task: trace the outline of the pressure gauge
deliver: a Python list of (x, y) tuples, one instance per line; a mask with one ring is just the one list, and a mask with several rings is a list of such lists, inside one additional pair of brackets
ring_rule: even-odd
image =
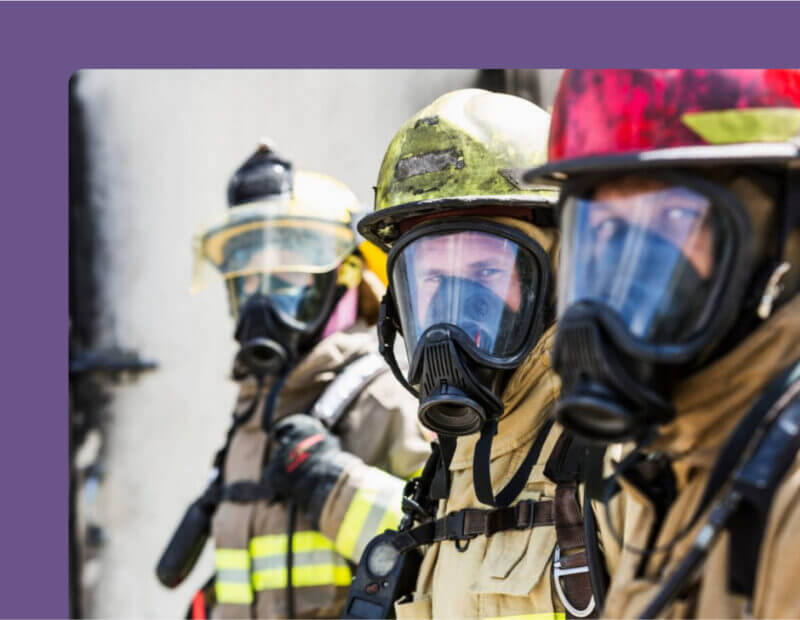
[(370, 549), (367, 559), (367, 568), (372, 575), (379, 578), (387, 576), (393, 569), (399, 555), (398, 550), (391, 544), (391, 540), (387, 538), (380, 541)]

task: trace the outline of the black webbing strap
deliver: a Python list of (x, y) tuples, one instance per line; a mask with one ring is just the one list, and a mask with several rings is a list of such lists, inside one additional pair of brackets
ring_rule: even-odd
[(459, 541), (467, 540), (480, 536), (490, 536), (501, 531), (530, 529), (534, 527), (554, 524), (553, 509), (553, 501), (544, 501), (524, 500), (512, 506), (488, 510), (480, 509), (464, 509), (450, 513), (441, 518), (429, 521), (407, 531), (398, 533), (392, 544), (402, 553), (418, 547), (446, 540)]
[(506, 486), (495, 496), (492, 486), (490, 466), (492, 441), (497, 432), (497, 420), (488, 421), (481, 432), (474, 454), (473, 463), (473, 480), (477, 498), (481, 503), (495, 507), (502, 507), (509, 506), (524, 488), (533, 467), (537, 460), (546, 439), (553, 424), (553, 419), (549, 418), (533, 442), (522, 464)]
[(265, 402), (261, 423), (263, 431), (269, 436), (271, 432), (272, 421), (276, 404), (282, 387), (285, 381), (287, 374), (282, 374), (276, 379), (275, 383), (271, 386)]
[(223, 486), (220, 492), (220, 500), (238, 503), (249, 503), (272, 499), (272, 493), (270, 487), (262, 480), (258, 481), (240, 480)]
[(449, 469), (457, 444), (456, 437), (440, 435), (439, 440), (440, 454), (430, 487), (430, 498), (434, 500), (447, 499), (449, 496), (450, 484), (450, 473)]
[(718, 458), (713, 467), (699, 504), (685, 530), (690, 531), (705, 512), (714, 498), (730, 478), (731, 473), (735, 468), (765, 417), (772, 407), (787, 390), (792, 371), (796, 368), (800, 361), (795, 361), (775, 379), (768, 386), (736, 428), (721, 450)]
[(431, 488), (435, 474), (441, 462), (441, 448), (438, 442), (431, 442), (431, 452), (419, 476), (409, 479), (405, 485), (401, 507), (404, 515), (397, 530), (403, 531), (409, 529), (414, 522), (427, 520), (435, 516), (436, 508), (436, 502), (431, 496)]
[(596, 520), (586, 486), (585, 485), (583, 499), (583, 515), (587, 562), (591, 587), (595, 600), (597, 611), (602, 612), (604, 605), (606, 591), (610, 580), (598, 539)]

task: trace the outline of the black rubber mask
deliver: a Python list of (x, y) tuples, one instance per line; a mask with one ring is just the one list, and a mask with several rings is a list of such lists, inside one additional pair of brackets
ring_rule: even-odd
[(498, 338), (497, 327), (514, 323), (513, 313), (503, 299), (481, 284), (461, 278), (443, 276), (429, 306), (429, 315), (442, 316), (453, 312), (462, 318), (458, 326), (440, 323), (427, 329), (418, 343), (409, 374), (411, 383), (419, 385), (419, 414), (422, 424), (436, 432), (454, 435), (464, 435), (480, 431), (487, 419), (499, 417), (504, 409), (500, 397), (506, 373), (503, 368), (496, 368), (476, 358), (482, 344), (492, 351)]
[(562, 380), (562, 395), (555, 412), (560, 422), (571, 431), (593, 441), (612, 442), (643, 439), (672, 418), (671, 393), (677, 381), (704, 359), (734, 317), (741, 288), (736, 266), (743, 258), (736, 252), (746, 231), (741, 206), (723, 191), (697, 179), (663, 175), (659, 177), (626, 178), (573, 194), (568, 191), (562, 208), (562, 248), (559, 290), (559, 323), (553, 354), (554, 368)]

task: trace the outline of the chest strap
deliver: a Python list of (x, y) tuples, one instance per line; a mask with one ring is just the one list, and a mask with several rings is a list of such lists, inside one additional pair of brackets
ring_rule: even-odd
[(398, 551), (403, 552), (425, 545), (448, 540), (456, 541), (457, 545), (464, 541), (481, 536), (491, 536), (497, 532), (509, 530), (524, 530), (539, 526), (554, 525), (554, 501), (544, 501), (524, 500), (512, 506), (495, 509), (464, 509), (450, 513), (438, 519), (429, 521), (409, 530), (398, 533), (393, 542)]
[[(548, 459), (545, 468), (545, 475), (556, 483), (554, 506), (554, 515), (557, 543), (553, 564), (553, 585), (570, 618), (596, 617), (597, 600), (603, 596), (600, 592), (595, 598), (590, 567), (596, 572), (603, 562), (598, 562), (599, 549), (594, 531), (586, 533), (586, 524), (578, 496), (578, 484), (586, 478), (584, 473), (587, 466), (602, 468), (602, 452), (589, 453), (587, 447), (567, 433), (562, 432)], [(593, 519), (586, 519), (590, 524), (594, 525)], [(591, 512), (591, 505), (583, 506)]]

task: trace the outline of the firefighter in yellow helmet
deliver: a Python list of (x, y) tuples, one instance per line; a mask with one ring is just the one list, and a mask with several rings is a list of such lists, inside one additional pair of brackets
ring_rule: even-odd
[[(337, 617), (341, 614), (354, 564), (359, 560), (357, 550), (321, 533), (318, 520), (292, 502), (280, 502), (271, 490), (264, 467), (276, 451), (271, 439), (275, 425), (292, 413), (296, 428), (322, 428), (349, 458), (357, 459), (368, 474), (407, 478), (422, 466), (430, 450), (415, 419), (415, 401), (397, 386), (377, 350), (374, 328), (383, 283), (366, 264), (382, 272), (381, 252), (362, 241), (358, 247), (351, 220), (359, 205), (351, 190), (328, 176), (298, 170), (264, 144), (235, 172), (228, 189), (229, 209), (223, 221), (211, 227), (195, 241), (198, 257), (214, 266), (224, 277), (239, 346), (232, 374), (241, 387), (227, 439), (214, 461), (216, 476), (203, 496), (193, 504), (160, 561), (157, 574), (164, 584), (174, 588), (190, 570), (209, 532), (215, 545), (215, 578), (194, 597), (191, 614), (195, 617), (240, 618), (263, 617)], [(382, 517), (363, 524), (357, 535), (368, 537), (398, 524), (401, 487), (368, 503), (368, 508)]]
[[(613, 569), (619, 547), (583, 495), (589, 468), (601, 469), (620, 450), (597, 451), (566, 436), (550, 415), (561, 386), (549, 363), (554, 330), (554, 267), (558, 246), (554, 209), (559, 193), (551, 187), (521, 190), (514, 170), (543, 163), (550, 117), (535, 105), (515, 97), (473, 89), (447, 93), (404, 123), (388, 147), (377, 181), (374, 213), (361, 220), (359, 228), (365, 237), (388, 251), (388, 291), (380, 313), (381, 350), (401, 383), (418, 398), (420, 422), (439, 436), (423, 474), (408, 485), (403, 506), (406, 516), (400, 529), (375, 538), (364, 551), (344, 615), (348, 617), (545, 618), (588, 617), (598, 613), (607, 573)], [(324, 505), (321, 524), (338, 522), (343, 514), (338, 500), (358, 493), (359, 480), (344, 478)], [(403, 371), (395, 358), (395, 336), (402, 334), (410, 367)], [(293, 441), (286, 441), (286, 470), (294, 467)], [(287, 493), (303, 481), (288, 474)]]

